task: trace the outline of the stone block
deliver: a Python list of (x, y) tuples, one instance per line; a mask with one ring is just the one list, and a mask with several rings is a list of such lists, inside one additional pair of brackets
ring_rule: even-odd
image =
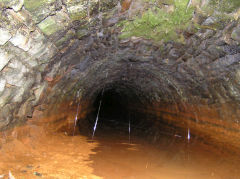
[(67, 10), (71, 19), (74, 21), (75, 20), (81, 20), (87, 17), (89, 10), (89, 14), (91, 12), (94, 7), (98, 2), (98, 0), (88, 0), (90, 1), (84, 0), (66, 0)]
[(20, 69), (8, 69), (7, 71), (3, 73), (3, 77), (4, 76), (6, 80), (9, 85), (21, 87), (24, 83), (23, 74)]
[(37, 23), (38, 23), (48, 16), (53, 13), (55, 13), (56, 7), (56, 3), (55, 5), (56, 0), (25, 0), (24, 3), (24, 7), (32, 14), (33, 18), (33, 20)]
[(7, 65), (11, 58), (11, 55), (10, 55), (6, 52), (4, 50), (0, 50), (0, 71)]
[(3, 93), (2, 95), (1, 93), (0, 100), (0, 108), (1, 108), (6, 104), (10, 102), (13, 97), (16, 90), (15, 88), (5, 88), (4, 92)]
[(1, 28), (0, 29), (0, 45), (4, 45), (12, 36), (9, 32), (8, 30)]
[(64, 28), (64, 27), (61, 26), (61, 24), (57, 23), (56, 19), (52, 16), (49, 16), (49, 17), (45, 19), (45, 20), (38, 24), (38, 26), (43, 33), (48, 36), (52, 35), (58, 31)]
[(2, 0), (2, 1), (4, 5), (4, 6), (12, 8), (14, 11), (18, 11), (22, 8), (24, 1), (25, 0)]
[(13, 38), (10, 39), (10, 42), (15, 46), (16, 46), (25, 51), (28, 51), (30, 48), (30, 42), (29, 37), (24, 35), (18, 31)]

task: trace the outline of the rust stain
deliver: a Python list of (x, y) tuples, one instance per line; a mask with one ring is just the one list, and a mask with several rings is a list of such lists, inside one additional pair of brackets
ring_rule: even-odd
[(51, 88), (56, 85), (56, 83), (60, 81), (66, 74), (70, 72), (75, 65), (70, 65), (67, 70), (63, 72), (63, 74), (58, 75), (57, 74), (55, 78), (47, 76), (44, 78), (48, 83), (49, 85), (50, 90), (49, 88), (47, 91), (51, 91)]
[(125, 12), (126, 11), (130, 8), (132, 1), (133, 0), (123, 0), (121, 4), (121, 12)]
[[(205, 139), (209, 142), (216, 146), (220, 146), (236, 152), (240, 149), (239, 134), (240, 136), (240, 125), (232, 121), (232, 116), (228, 112), (231, 104), (212, 105), (200, 104), (189, 104), (181, 102), (175, 104), (169, 104), (157, 103), (147, 106), (144, 109), (140, 106), (129, 106), (130, 110), (146, 115), (148, 114), (156, 116), (157, 119), (166, 121), (169, 124), (180, 127), (183, 131), (190, 127), (194, 135), (201, 137)], [(225, 112), (228, 114), (224, 116), (221, 115)]]

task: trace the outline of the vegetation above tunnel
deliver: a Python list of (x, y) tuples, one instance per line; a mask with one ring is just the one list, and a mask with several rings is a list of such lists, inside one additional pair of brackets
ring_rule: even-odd
[[(202, 14), (199, 16), (214, 16), (220, 21), (231, 19), (233, 16), (228, 16), (228, 13), (232, 13), (236, 11), (240, 6), (240, 1), (236, 0), (214, 0), (205, 4), (204, 1), (196, 0), (177, 0), (173, 1), (169, 0), (145, 0), (148, 4), (146, 8), (140, 13), (136, 14), (132, 17), (117, 24), (122, 28), (120, 38), (125, 39), (133, 36), (138, 37), (142, 37), (146, 39), (152, 39), (155, 41), (162, 41), (166, 42), (172, 40), (183, 43), (184, 39), (183, 32), (186, 31), (193, 33), (202, 28), (216, 29), (217, 24), (215, 23), (213, 27), (201, 26), (198, 21), (196, 14)], [(235, 16), (240, 15), (237, 11)]]
[(143, 37), (149, 39), (153, 39), (157, 41), (161, 40), (162, 39), (166, 41), (174, 39), (176, 39), (177, 36), (176, 29), (180, 29), (178, 30), (184, 29), (188, 26), (192, 17), (193, 12), (193, 8), (187, 8), (188, 0), (184, 0), (182, 1), (178, 0), (173, 3), (175, 9), (171, 9), (170, 4), (168, 9), (165, 9), (157, 6), (149, 9), (145, 12), (139, 17), (137, 17), (132, 21), (127, 20), (122, 22), (123, 27), (122, 32), (121, 38), (125, 38), (133, 36)]

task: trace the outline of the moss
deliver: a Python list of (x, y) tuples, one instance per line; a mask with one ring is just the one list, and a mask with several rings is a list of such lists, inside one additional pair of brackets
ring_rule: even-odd
[(47, 18), (39, 24), (38, 25), (38, 26), (44, 34), (49, 36), (62, 29), (64, 27), (59, 26), (61, 25), (55, 21), (53, 17), (50, 16)]
[(70, 17), (73, 21), (78, 20), (82, 20), (86, 18), (87, 16), (87, 10), (82, 10), (76, 13), (70, 13)]
[(217, 11), (230, 13), (234, 11), (239, 8), (240, 8), (240, 1), (238, 0), (212, 0), (209, 5), (210, 5), (209, 7), (214, 9), (212, 10), (217, 10)]
[(75, 1), (77, 0), (70, 1), (70, 0), (66, 2), (68, 12), (70, 17), (73, 21), (77, 20), (81, 20), (86, 18), (88, 15), (88, 11), (89, 9), (89, 14), (93, 13), (92, 12), (95, 8), (97, 4), (97, 1), (91, 0), (92, 1), (82, 0)]
[(217, 17), (217, 18), (225, 21), (226, 20), (233, 19), (237, 20), (238, 18), (238, 12), (240, 8), (240, 1), (238, 0), (213, 0), (201, 8), (201, 12), (208, 16), (213, 16)]
[(55, 2), (55, 0), (24, 0), (24, 7), (31, 12), (32, 12), (38, 9), (39, 8), (44, 6), (53, 2)]
[(101, 0), (100, 3), (100, 10), (101, 12), (108, 11), (108, 10), (113, 8), (117, 5), (118, 1), (116, 0)]
[(182, 30), (186, 28), (191, 22), (192, 17), (193, 13), (193, 8), (191, 7), (187, 9), (188, 0), (176, 0), (174, 3), (175, 8), (173, 12), (167, 12), (162, 9), (155, 7), (144, 12), (141, 17), (136, 18), (134, 21), (124, 21), (120, 24), (119, 25), (123, 27), (122, 29), (122, 33), (119, 38), (127, 38), (133, 36), (143, 37), (149, 39), (154, 39), (155, 41), (159, 41), (163, 39), (165, 41), (174, 40), (178, 40), (182, 41), (182, 36), (180, 36), (175, 32), (178, 30)]

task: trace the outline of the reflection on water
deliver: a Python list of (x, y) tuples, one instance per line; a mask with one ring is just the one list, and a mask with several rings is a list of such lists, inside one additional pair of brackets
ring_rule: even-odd
[(116, 129), (112, 130), (98, 130), (93, 141), (90, 138), (78, 135), (76, 136), (67, 136), (66, 133), (53, 133), (46, 134), (44, 129), (35, 125), (28, 125), (17, 129), (7, 134), (1, 133), (0, 164), (0, 176), (4, 175), (5, 179), (10, 171), (15, 178), (60, 178), (87, 178), (126, 179), (155, 179), (209, 179), (236, 179), (240, 178), (239, 156), (232, 157), (217, 151), (210, 147), (198, 142), (191, 137), (190, 141), (177, 136), (163, 136), (159, 141), (154, 144), (150, 144), (144, 136), (138, 137), (131, 133), (131, 143), (129, 143), (129, 132), (127, 127), (125, 132)]
[(189, 142), (184, 142), (184, 140), (175, 136), (169, 137), (162, 137), (158, 143), (154, 145), (137, 137), (133, 138), (131, 144), (128, 143), (128, 136), (122, 134), (108, 135), (104, 134), (99, 134), (100, 136), (97, 140), (99, 144), (94, 150), (94, 154), (91, 154), (89, 160), (94, 162), (90, 164), (90, 165), (95, 175), (105, 178), (114, 178), (118, 179), (127, 178), (136, 179), (140, 178), (145, 179), (153, 178), (172, 179), (208, 179), (206, 178), (217, 179), (240, 178), (240, 171), (238, 166), (234, 166), (233, 163), (238, 161), (238, 159), (229, 158), (223, 155), (220, 155), (214, 152), (213, 149), (195, 141)]

